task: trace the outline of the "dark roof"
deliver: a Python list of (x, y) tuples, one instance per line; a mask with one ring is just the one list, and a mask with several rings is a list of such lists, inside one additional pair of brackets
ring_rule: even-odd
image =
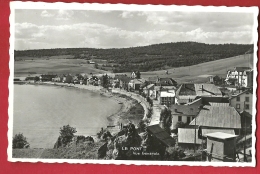
[(252, 115), (246, 111), (244, 111), (240, 112), (240, 115), (243, 116), (250, 118), (252, 118)]
[(190, 96), (196, 96), (195, 88), (194, 84), (182, 84), (178, 89), (176, 92), (176, 95), (177, 97), (185, 95), (188, 96), (192, 95)]
[(159, 126), (159, 124), (155, 125), (149, 126), (147, 128), (147, 131), (155, 136), (160, 142), (169, 147), (172, 146), (176, 145), (175, 144), (175, 140), (164, 130)]
[(177, 86), (177, 82), (171, 78), (158, 78), (158, 80), (157, 85), (166, 86)]
[(146, 89), (154, 89), (154, 84), (151, 84), (145, 87), (143, 88)]
[(194, 119), (191, 121), (190, 125), (195, 125), (195, 119), (196, 119), (196, 125), (204, 126), (208, 127), (221, 128), (227, 128), (240, 129), (241, 127), (241, 118), (239, 114), (235, 109), (234, 107), (226, 106), (207, 106), (205, 105), (200, 111), (197, 117)]
[(245, 93), (249, 93), (253, 94), (252, 90), (246, 90), (238, 94), (234, 95), (231, 96), (230, 99), (236, 98), (236, 97), (241, 95)]
[(203, 83), (205, 84), (194, 84), (197, 97), (198, 96), (222, 96), (222, 94), (218, 87), (217, 87), (213, 84), (209, 84)]
[(131, 80), (131, 78), (125, 75), (116, 75), (114, 79), (117, 79), (127, 83)]
[[(169, 109), (171, 110), (172, 115), (176, 115), (181, 116), (179, 115), (191, 116), (195, 116), (199, 113), (199, 109), (198, 105), (190, 104), (192, 105), (178, 105), (172, 104), (174, 105), (171, 105)], [(200, 98), (199, 100), (201, 100)]]

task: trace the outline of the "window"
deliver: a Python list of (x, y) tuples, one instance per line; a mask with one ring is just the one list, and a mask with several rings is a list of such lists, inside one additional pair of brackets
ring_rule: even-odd
[(182, 116), (178, 116), (178, 121), (182, 121)]
[(249, 97), (246, 97), (245, 100), (247, 102), (249, 102)]
[(238, 96), (236, 99), (236, 101), (240, 101), (240, 97)]
[(190, 121), (190, 117), (187, 117), (187, 123), (190, 123), (191, 119)]
[(246, 104), (245, 107), (246, 110), (250, 109), (249, 108), (249, 104)]
[(236, 104), (236, 109), (240, 109), (240, 104)]

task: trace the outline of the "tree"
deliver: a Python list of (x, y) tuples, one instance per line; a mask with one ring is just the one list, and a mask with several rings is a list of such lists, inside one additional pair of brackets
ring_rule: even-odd
[(67, 145), (70, 141), (71, 143), (73, 136), (74, 138), (74, 133), (78, 132), (76, 130), (76, 128), (74, 128), (69, 125), (66, 125), (60, 128), (60, 137), (63, 145)]
[(184, 128), (185, 127), (185, 123), (181, 121), (178, 121), (175, 126), (178, 131), (178, 128)]
[(30, 146), (28, 142), (27, 143), (27, 138), (25, 136), (24, 137), (22, 133), (20, 133), (16, 134), (13, 138), (12, 143), (12, 147), (15, 148), (21, 148), (28, 147)]
[(138, 70), (136, 73), (136, 78), (139, 79), (141, 78), (141, 74)]
[(160, 123), (162, 127), (167, 133), (171, 134), (171, 130), (170, 128), (172, 124), (172, 118), (171, 111), (166, 107), (161, 111), (160, 116)]
[(103, 75), (102, 78), (103, 82), (103, 86), (104, 88), (108, 88), (109, 84), (109, 81), (107, 73), (106, 75)]

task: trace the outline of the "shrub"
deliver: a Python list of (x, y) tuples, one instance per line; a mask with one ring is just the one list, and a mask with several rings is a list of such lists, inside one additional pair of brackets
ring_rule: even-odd
[(24, 134), (21, 133), (16, 134), (13, 138), (12, 143), (12, 147), (15, 148), (21, 148), (28, 147), (30, 146), (28, 142), (27, 141), (26, 137), (22, 135)]

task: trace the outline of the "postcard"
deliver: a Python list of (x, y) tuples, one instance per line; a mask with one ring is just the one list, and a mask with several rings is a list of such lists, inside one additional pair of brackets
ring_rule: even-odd
[(71, 3), (10, 2), (10, 74), (9, 83), (8, 160), (12, 162), (76, 163), (154, 165), (227, 166), (256, 166), (256, 135), (257, 43), (258, 7), (233, 7), (154, 5), (142, 5)]

